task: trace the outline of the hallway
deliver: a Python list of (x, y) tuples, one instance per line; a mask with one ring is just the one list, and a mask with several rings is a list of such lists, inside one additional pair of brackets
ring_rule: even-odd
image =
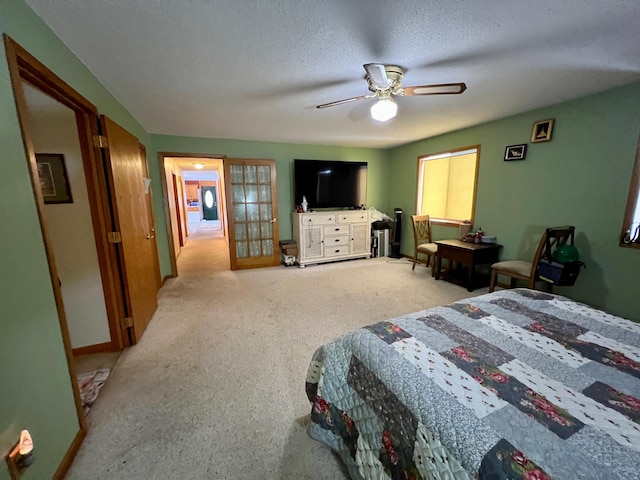
[(226, 271), (230, 270), (229, 250), (227, 241), (224, 237), (220, 221), (202, 221), (198, 226), (187, 238), (186, 243), (177, 258), (178, 275), (202, 275), (206, 274)]

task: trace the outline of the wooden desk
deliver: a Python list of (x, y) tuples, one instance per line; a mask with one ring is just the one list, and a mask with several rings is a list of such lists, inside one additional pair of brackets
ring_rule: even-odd
[[(465, 242), (455, 239), (451, 240), (443, 240), (434, 242), (438, 245), (436, 260), (435, 279), (439, 280), (442, 270), (442, 259), (445, 258), (449, 260), (449, 268), (444, 279), (463, 284), (470, 291), (481, 286), (480, 278), (476, 274), (476, 265), (496, 263), (498, 260), (499, 251), (503, 245), (494, 244), (474, 243)], [(465, 279), (456, 278), (451, 267), (452, 262), (458, 262), (468, 266), (468, 271)]]

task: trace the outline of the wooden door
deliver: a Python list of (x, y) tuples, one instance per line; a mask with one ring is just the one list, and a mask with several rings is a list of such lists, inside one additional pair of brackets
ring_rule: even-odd
[(107, 117), (101, 115), (100, 119), (103, 134), (107, 137), (108, 146), (104, 151), (111, 192), (111, 201), (113, 213), (114, 230), (120, 232), (121, 242), (117, 244), (120, 258), (126, 301), (126, 316), (132, 319), (133, 324), (129, 328), (129, 343), (134, 344), (138, 342), (157, 308), (157, 297), (156, 282), (151, 279), (154, 274), (154, 262), (155, 237), (150, 229), (144, 183), (145, 171), (140, 152), (138, 139)]
[[(153, 273), (156, 286), (156, 292), (161, 288), (162, 283), (157, 246), (157, 241), (155, 235), (156, 231), (155, 226), (155, 218), (153, 213), (152, 198), (153, 185), (149, 181), (145, 186), (145, 195), (146, 207), (149, 223), (149, 231), (151, 234), (151, 241), (155, 244), (152, 248), (152, 253)], [(144, 175), (148, 180), (150, 178), (147, 159), (146, 148), (141, 143), (139, 146)]]
[(274, 160), (240, 159), (224, 159), (224, 177), (227, 214), (229, 226), (229, 237), (231, 270), (275, 266), (279, 264), (279, 236), (277, 220), (276, 168)]
[(177, 196), (178, 194), (179, 203), (177, 203), (176, 207), (179, 212), (179, 218), (181, 222), (180, 231), (181, 229), (182, 246), (186, 245), (186, 237), (188, 237), (188, 228), (187, 224), (188, 216), (186, 203), (185, 199), (184, 188), (184, 184), (183, 177), (178, 175), (176, 178)]
[(172, 173), (173, 194), (174, 196), (176, 218), (178, 233), (179, 246), (182, 248), (185, 244), (183, 226), (183, 219), (181, 207), (183, 203), (182, 197), (179, 190), (179, 183), (180, 185), (179, 177)]

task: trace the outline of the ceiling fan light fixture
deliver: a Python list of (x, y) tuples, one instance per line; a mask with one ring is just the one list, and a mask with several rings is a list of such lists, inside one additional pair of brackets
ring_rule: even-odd
[(385, 122), (393, 118), (397, 115), (397, 105), (392, 99), (388, 98), (382, 98), (371, 107), (371, 117), (375, 120), (382, 122)]

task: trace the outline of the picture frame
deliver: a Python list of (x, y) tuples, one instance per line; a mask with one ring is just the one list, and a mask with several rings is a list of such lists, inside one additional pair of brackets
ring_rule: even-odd
[(36, 153), (35, 155), (38, 175), (43, 199), (45, 204), (52, 204), (73, 203), (72, 196), (63, 154), (48, 154)]
[(531, 139), (531, 143), (547, 142), (551, 140), (552, 131), (554, 123), (554, 118), (534, 122), (532, 130)]
[(504, 157), (504, 161), (524, 160), (526, 156), (527, 144), (520, 144), (516, 145), (506, 146)]

